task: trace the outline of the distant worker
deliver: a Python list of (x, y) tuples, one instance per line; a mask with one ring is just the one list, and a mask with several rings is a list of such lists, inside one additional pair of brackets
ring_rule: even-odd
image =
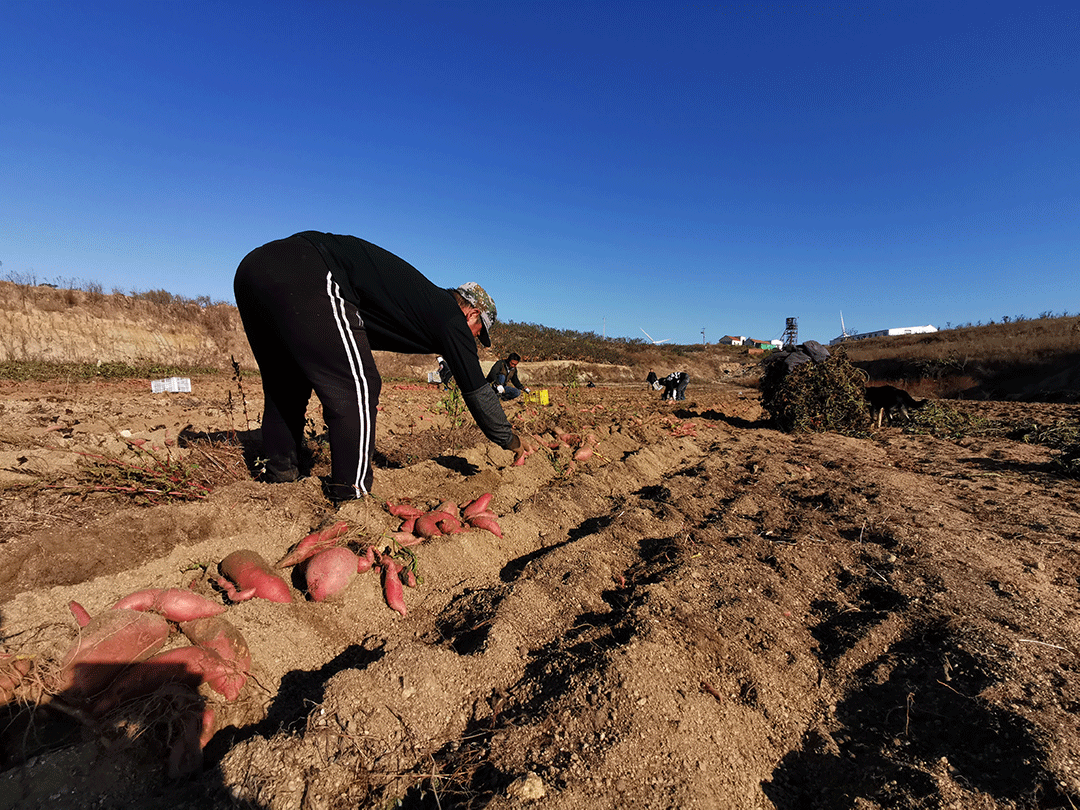
[(241, 260), (234, 279), (235, 300), (252, 350), (261, 372), (265, 403), (262, 431), (265, 482), (286, 482), (299, 478), (307, 405), (313, 390), (321, 402), (329, 436), (332, 469), (325, 493), (336, 503), (370, 493), (373, 476), (371, 462), (375, 447), (375, 424), (382, 381), (371, 350), (413, 354), (441, 353), (457, 379), (466, 405), (487, 439), (514, 453), (516, 463), (535, 450), (533, 439), (515, 434), (498, 400), (486, 382), (479, 361), (476, 339), (488, 347), (497, 309), (489, 295), (473, 281), (451, 290), (438, 287), (402, 258), (357, 237), (308, 231), (258, 247)]
[(689, 376), (687, 372), (673, 372), (660, 381), (664, 388), (661, 398), (663, 400), (685, 400), (685, 393), (689, 380)]
[(659, 391), (663, 387), (654, 371), (650, 370), (646, 380), (647, 385), (654, 390)]
[(497, 392), (501, 399), (508, 401), (519, 397), (523, 391), (527, 393), (531, 390), (522, 385), (519, 379), (517, 369), (521, 359), (517, 353), (510, 353), (505, 360), (499, 360), (493, 365), (486, 378), (491, 387)]

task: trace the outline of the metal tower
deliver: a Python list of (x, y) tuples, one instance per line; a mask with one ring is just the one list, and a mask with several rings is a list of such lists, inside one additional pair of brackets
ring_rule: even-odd
[(797, 318), (793, 317), (786, 318), (785, 330), (783, 334), (783, 342), (784, 346), (795, 346), (798, 342)]

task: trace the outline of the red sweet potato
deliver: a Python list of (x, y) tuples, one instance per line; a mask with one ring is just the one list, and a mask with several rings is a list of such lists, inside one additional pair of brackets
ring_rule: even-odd
[(208, 616), (219, 615), (227, 610), (226, 606), (187, 589), (173, 588), (169, 589), (147, 589), (133, 593), (114, 604), (112, 609), (128, 609), (160, 613), (169, 621), (180, 622)]
[(271, 569), (264, 559), (257, 552), (250, 550), (239, 550), (228, 555), (218, 566), (223, 578), (218, 578), (218, 583), (225, 591), (230, 600), (237, 602), (256, 597), (282, 603), (292, 602), (292, 595), (287, 583)]
[(462, 515), (467, 520), (472, 516), (488, 509), (488, 506), (492, 498), (492, 493), (484, 493), (474, 500), (465, 506)]
[(409, 533), (413, 533), (415, 526), (415, 522), (417, 519), (417, 517), (410, 517), (405, 520), (402, 524), (399, 529), (400, 532)]
[(0, 706), (9, 702), (14, 695), (16, 689), (33, 667), (33, 660), (29, 657), (12, 654), (0, 654)]
[(387, 510), (393, 515), (405, 519), (418, 517), (423, 514), (423, 510), (407, 504), (391, 504), (388, 500), (386, 506)]
[(340, 521), (326, 529), (311, 533), (296, 544), (290, 551), (275, 564), (275, 568), (283, 568), (293, 566), (305, 561), (321, 551), (334, 547), (338, 539), (348, 531), (349, 527), (347, 523)]
[(437, 521), (444, 517), (446, 513), (434, 512), (429, 512), (417, 518), (414, 528), (414, 533), (425, 539), (441, 536), (442, 532), (438, 526)]
[(357, 573), (363, 573), (370, 570), (374, 565), (374, 560), (375, 550), (373, 546), (367, 545), (363, 554), (357, 555)]
[(401, 547), (409, 547), (417, 545), (423, 542), (425, 538), (408, 532), (400, 531), (391, 534), (391, 538), (397, 542)]
[(379, 564), (382, 569), (382, 580), (385, 600), (388, 606), (403, 616), (407, 615), (407, 610), (404, 599), (401, 577), (402, 565), (388, 555), (380, 555)]
[(456, 502), (447, 500), (443, 502), (436, 507), (433, 511), (443, 512), (452, 516), (457, 517), (459, 513), (459, 508)]
[(503, 534), (497, 521), (493, 518), (483, 515), (478, 515), (469, 521), (472, 526), (488, 531), (500, 538), (503, 538)]
[(169, 697), (175, 711), (178, 728), (173, 728), (167, 761), (167, 774), (170, 779), (177, 779), (197, 773), (203, 768), (203, 748), (213, 735), (214, 717), (214, 710), (203, 705), (203, 701), (195, 691), (189, 687), (174, 684), (164, 687), (162, 692)]
[(81, 604), (74, 600), (69, 602), (69, 608), (80, 627), (85, 627), (90, 623), (91, 618), (88, 612)]
[(100, 716), (129, 701), (152, 694), (168, 684), (173, 683), (185, 685), (195, 689), (209, 676), (220, 675), (225, 671), (225, 664), (215, 652), (196, 646), (185, 646), (163, 652), (128, 667), (100, 696), (92, 709), (93, 714)]
[(437, 526), (443, 534), (451, 534), (461, 532), (462, 522), (456, 517), (448, 514), (437, 520)]
[(56, 687), (75, 697), (86, 697), (99, 691), (116, 678), (124, 668), (131, 664), (148, 658), (162, 647), (169, 634), (169, 624), (161, 615), (125, 609), (106, 611), (95, 617), (81, 630), (80, 637), (69, 648), (60, 662), (60, 672)]
[(574, 454), (573, 459), (580, 462), (589, 460), (592, 456), (594, 452), (594, 447), (586, 445), (578, 449)]
[(225, 667), (219, 672), (204, 672), (204, 677), (209, 686), (229, 700), (235, 700), (245, 683), (251, 668), (251, 653), (245, 640), (237, 628), (222, 617), (208, 617), (180, 624), (182, 633), (194, 644), (219, 656)]
[(347, 548), (337, 547), (321, 551), (307, 561), (304, 572), (307, 590), (312, 600), (319, 602), (332, 598), (343, 591), (351, 582), (357, 573), (359, 565), (359, 557)]

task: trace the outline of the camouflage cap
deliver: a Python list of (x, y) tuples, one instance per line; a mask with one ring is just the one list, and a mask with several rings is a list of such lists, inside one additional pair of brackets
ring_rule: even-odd
[(496, 306), (488, 293), (478, 284), (474, 282), (468, 282), (456, 288), (456, 292), (462, 296), (470, 306), (480, 310), (482, 325), (479, 339), (484, 346), (490, 347), (491, 343), (489, 331), (493, 325), (497, 316)]

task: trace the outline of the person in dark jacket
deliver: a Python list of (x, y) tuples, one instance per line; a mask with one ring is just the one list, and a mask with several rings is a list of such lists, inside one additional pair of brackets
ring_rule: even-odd
[(384, 249), (357, 237), (307, 231), (256, 248), (241, 261), (234, 279), (235, 299), (248, 339), (261, 372), (265, 401), (262, 432), (266, 482), (292, 481), (299, 477), (299, 451), (304, 445), (305, 411), (312, 391), (320, 398), (327, 427), (331, 454), (331, 474), (325, 490), (332, 501), (339, 502), (370, 493), (373, 479), (371, 460), (375, 446), (375, 426), (381, 379), (371, 351), (442, 355), (456, 378), (466, 405), (487, 439), (515, 453), (515, 463), (536, 449), (531, 439), (514, 434), (494, 391), (487, 384), (479, 362), (476, 340), (490, 347), (489, 331), (496, 317), (496, 306), (488, 294), (474, 281), (451, 290), (438, 287), (407, 262)]
[(661, 400), (685, 400), (685, 391), (688, 385), (689, 379), (688, 372), (673, 372), (658, 382), (663, 384), (664, 390), (661, 396)]
[(522, 385), (519, 379), (517, 369), (521, 359), (517, 353), (510, 353), (506, 359), (497, 361), (488, 372), (486, 379), (489, 384), (503, 400), (513, 400), (525, 392), (530, 392), (528, 388)]

